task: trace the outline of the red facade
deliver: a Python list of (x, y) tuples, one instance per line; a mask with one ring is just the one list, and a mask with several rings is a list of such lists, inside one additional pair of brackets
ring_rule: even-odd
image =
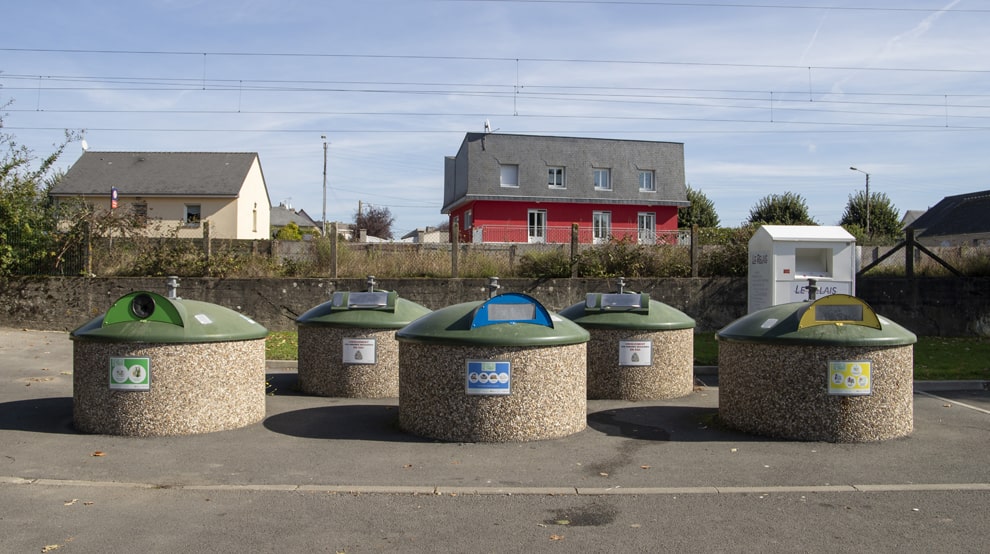
[[(533, 202), (478, 200), (460, 207), (450, 213), (451, 230), (456, 220), (461, 242), (497, 242), (526, 243), (531, 242), (570, 243), (572, 224), (578, 224), (579, 243), (591, 243), (602, 236), (642, 243), (675, 243), (678, 223), (676, 206), (552, 202)], [(594, 212), (608, 212), (609, 226), (599, 229), (597, 238), (594, 227)], [(652, 214), (653, 223), (651, 227), (649, 214)]]

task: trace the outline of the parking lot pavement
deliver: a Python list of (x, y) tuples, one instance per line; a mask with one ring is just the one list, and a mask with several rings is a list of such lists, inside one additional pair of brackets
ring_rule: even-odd
[(990, 536), (986, 513), (990, 503), (990, 466), (984, 459), (990, 445), (990, 392), (971, 383), (944, 390), (915, 389), (913, 433), (909, 437), (876, 443), (844, 444), (781, 441), (739, 433), (719, 426), (717, 376), (706, 375), (691, 396), (651, 402), (589, 401), (587, 429), (557, 440), (500, 444), (443, 443), (410, 436), (397, 428), (398, 399), (371, 400), (310, 397), (296, 392), (292, 364), (272, 364), (269, 377), (276, 390), (267, 400), (265, 420), (245, 428), (201, 435), (147, 438), (79, 434), (72, 426), (72, 344), (66, 334), (0, 328), (0, 534), (13, 551), (37, 551), (52, 545), (69, 552), (126, 551), (137, 545), (161, 551), (281, 551), (293, 547), (319, 551), (518, 551), (564, 544), (569, 550), (692, 551), (808, 551), (981, 550)]

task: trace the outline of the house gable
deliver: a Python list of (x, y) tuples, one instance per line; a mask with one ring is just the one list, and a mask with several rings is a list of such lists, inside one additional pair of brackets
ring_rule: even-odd
[(176, 226), (180, 226), (179, 237), (202, 237), (203, 231), (199, 222), (189, 223), (188, 218), (191, 210), (197, 210), (200, 219), (211, 222), (211, 236), (218, 238), (261, 239), (268, 237), (270, 200), (257, 153), (120, 152), (86, 151), (49, 193), (56, 199), (78, 198), (95, 205), (108, 205), (111, 188), (117, 189), (120, 207), (142, 207), (149, 221), (146, 233), (153, 236), (171, 233)]
[(946, 197), (908, 225), (907, 228), (915, 230), (917, 239), (925, 244), (940, 245), (959, 244), (990, 241), (990, 219), (986, 218), (990, 210), (990, 190)]

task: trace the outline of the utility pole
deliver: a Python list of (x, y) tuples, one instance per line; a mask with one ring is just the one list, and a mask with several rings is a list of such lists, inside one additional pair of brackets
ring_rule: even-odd
[(865, 175), (865, 183), (866, 205), (866, 226), (865, 228), (866, 234), (869, 238), (871, 236), (870, 229), (870, 206), (871, 200), (870, 196), (869, 187), (870, 174), (866, 172), (855, 167), (850, 167), (850, 170), (861, 172)]
[(326, 135), (322, 135), (321, 137), (323, 141), (323, 205), (322, 222), (322, 233), (325, 238), (327, 235), (326, 209), (327, 195), (327, 156), (328, 144), (326, 139)]

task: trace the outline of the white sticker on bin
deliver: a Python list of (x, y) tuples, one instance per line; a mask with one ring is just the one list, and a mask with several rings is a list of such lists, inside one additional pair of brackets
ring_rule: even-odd
[(212, 324), (213, 322), (207, 315), (203, 314), (196, 314), (194, 317), (198, 322), (204, 325)]

